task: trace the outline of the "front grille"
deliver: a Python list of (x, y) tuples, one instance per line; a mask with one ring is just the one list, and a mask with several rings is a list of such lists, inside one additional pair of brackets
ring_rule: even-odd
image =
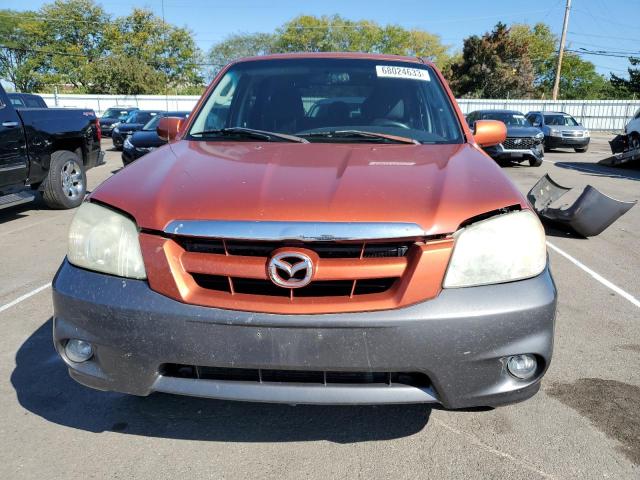
[(583, 137), (583, 131), (577, 130), (564, 130), (561, 132), (563, 137)]
[(354, 280), (343, 280), (315, 281), (304, 287), (295, 289), (289, 289), (280, 287), (268, 280), (219, 276), (221, 275), (191, 274), (197, 285), (203, 288), (227, 293), (246, 294), (295, 298), (337, 296), (351, 296), (382, 293), (388, 291), (398, 278), (361, 279), (356, 281), (354, 286)]
[(327, 385), (332, 384), (380, 384), (389, 385), (400, 384), (423, 388), (428, 387), (431, 383), (427, 375), (419, 372), (370, 372), (324, 371), (258, 369), (228, 368), (176, 364), (165, 364), (160, 367), (161, 375), (168, 377), (208, 380), (215, 380), (262, 383), (294, 383)]
[(312, 243), (296, 242), (261, 242), (239, 241), (225, 241), (213, 239), (203, 239), (182, 237), (175, 240), (188, 252), (247, 256), (268, 257), (274, 250), (284, 247), (300, 247), (315, 251), (320, 258), (360, 258), (405, 257), (412, 242), (380, 243), (351, 243), (317, 242)]
[(535, 147), (540, 141), (534, 138), (530, 137), (509, 137), (502, 143), (504, 150), (514, 150), (531, 149)]

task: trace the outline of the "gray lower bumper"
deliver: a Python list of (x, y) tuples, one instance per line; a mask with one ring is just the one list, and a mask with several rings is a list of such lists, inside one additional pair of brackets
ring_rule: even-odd
[[(351, 404), (438, 402), (449, 408), (498, 405), (523, 400), (535, 394), (552, 355), (556, 291), (548, 269), (536, 278), (501, 285), (445, 290), (436, 299), (398, 310), (326, 315), (279, 315), (223, 310), (183, 304), (153, 292), (144, 281), (129, 280), (87, 271), (72, 266), (65, 261), (54, 279), (54, 342), (60, 353), (67, 338), (79, 338), (95, 344), (95, 358), (80, 365), (67, 361), (72, 378), (93, 388), (145, 395), (155, 391), (225, 399), (273, 402)], [(297, 370), (421, 372), (429, 377), (432, 386), (425, 388), (406, 385), (327, 385), (188, 379), (164, 376), (159, 373), (160, 366), (166, 363), (233, 368)], [(534, 353), (543, 364), (538, 375), (530, 381), (516, 380), (505, 371), (502, 358), (516, 353)]]

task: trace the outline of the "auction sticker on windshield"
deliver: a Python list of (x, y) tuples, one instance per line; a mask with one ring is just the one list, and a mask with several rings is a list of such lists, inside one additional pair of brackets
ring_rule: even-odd
[(430, 81), (429, 71), (423, 69), (404, 67), (394, 66), (376, 65), (376, 73), (378, 77), (402, 78), (407, 79)]

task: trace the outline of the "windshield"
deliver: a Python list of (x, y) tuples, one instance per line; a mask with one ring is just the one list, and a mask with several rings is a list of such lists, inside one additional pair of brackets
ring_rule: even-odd
[[(405, 137), (425, 143), (461, 143), (462, 137), (461, 130), (450, 101), (433, 71), (426, 65), (379, 60), (343, 59), (286, 59), (282, 60), (260, 60), (240, 63), (231, 67), (217, 84), (193, 123), (189, 133), (191, 139), (211, 140), (212, 136), (198, 136), (199, 132), (214, 132), (227, 128), (238, 127), (305, 137), (314, 142), (346, 142), (354, 140), (345, 134), (337, 136), (313, 135), (321, 132), (348, 131), (363, 131)], [(358, 136), (358, 141), (375, 141), (373, 137)]]
[(110, 108), (106, 110), (102, 116), (102, 118), (107, 119), (117, 119), (127, 115), (130, 113), (125, 110), (118, 109), (114, 108)]
[(149, 121), (145, 124), (142, 130), (147, 131), (156, 130), (156, 128), (159, 122), (163, 115), (156, 115)]
[(124, 123), (131, 124), (145, 124), (151, 119), (156, 116), (156, 112), (146, 112), (136, 111), (131, 113)]
[(485, 112), (481, 114), (479, 119), (484, 119), (497, 120), (502, 122), (509, 126), (532, 126), (529, 122), (524, 116), (523, 114), (511, 112)]
[(578, 124), (574, 118), (569, 115), (563, 114), (557, 114), (553, 115), (544, 115), (545, 123), (546, 125), (561, 126), (577, 126)]

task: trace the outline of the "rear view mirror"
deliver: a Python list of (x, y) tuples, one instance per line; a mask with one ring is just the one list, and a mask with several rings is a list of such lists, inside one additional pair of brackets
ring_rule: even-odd
[(499, 144), (505, 141), (507, 133), (506, 126), (503, 122), (495, 120), (479, 120), (475, 122), (474, 135), (475, 140), (482, 148)]
[(158, 135), (163, 141), (171, 142), (175, 139), (178, 134), (180, 130), (181, 123), (183, 119), (179, 117), (162, 117), (160, 120), (156, 129)]

